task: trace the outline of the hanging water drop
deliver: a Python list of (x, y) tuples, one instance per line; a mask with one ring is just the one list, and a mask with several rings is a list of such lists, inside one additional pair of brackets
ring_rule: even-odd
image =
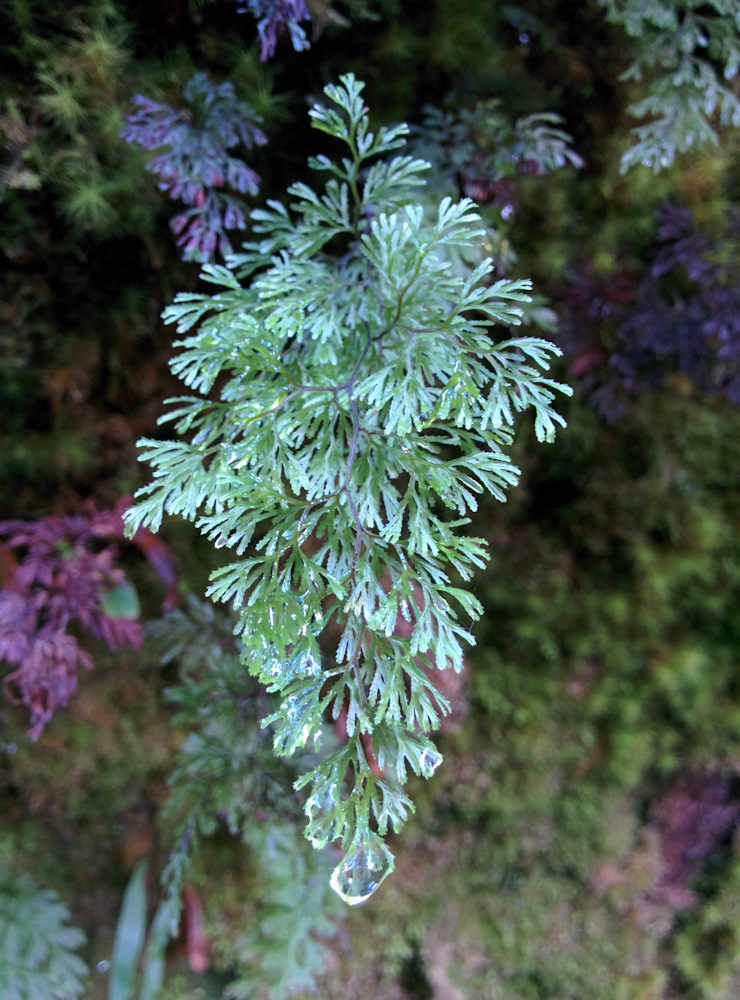
[(331, 886), (348, 905), (358, 905), (366, 901), (376, 890), (394, 867), (393, 855), (380, 839), (362, 840), (354, 849), (347, 853), (342, 861), (335, 869), (330, 880)]
[(442, 763), (443, 759), (442, 755), (433, 747), (426, 747), (422, 753), (419, 760), (419, 765), (421, 773), (425, 778), (430, 778)]
[(226, 545), (227, 540), (225, 534), (220, 534), (218, 538), (214, 542), (214, 547), (220, 548)]

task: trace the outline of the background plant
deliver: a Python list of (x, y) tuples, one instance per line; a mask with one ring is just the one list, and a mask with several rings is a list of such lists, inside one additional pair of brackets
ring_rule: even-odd
[(327, 886), (333, 859), (312, 851), (298, 831), (303, 806), (291, 786), (301, 768), (316, 764), (315, 755), (302, 751), (289, 764), (272, 754), (274, 730), (259, 726), (267, 708), (265, 690), (246, 672), (240, 659), (241, 643), (234, 635), (234, 618), (215, 612), (213, 605), (191, 598), (183, 611), (177, 609), (149, 627), (150, 638), (161, 651), (163, 664), (178, 662), (181, 682), (166, 691), (167, 700), (177, 708), (173, 722), (187, 732), (169, 780), (171, 796), (167, 809), (167, 834), (171, 848), (163, 874), (163, 894), (152, 926), (149, 963), (156, 962), (179, 919), (186, 885), (202, 878), (203, 856), (209, 858), (209, 843), (225, 832), (247, 847), (253, 872), (250, 900), (241, 900), (242, 920), (235, 930), (220, 929), (215, 960), (220, 967), (244, 970), (228, 985), (228, 995), (246, 1000), (265, 991), (276, 1000), (290, 990), (312, 986), (327, 957), (326, 941), (335, 935), (339, 907)]
[(88, 971), (86, 965), (76, 954), (85, 940), (82, 931), (68, 925), (69, 911), (52, 891), (39, 889), (28, 875), (15, 876), (3, 869), (0, 873), (0, 949), (4, 959), (0, 970), (0, 986), (8, 1000), (30, 1000), (42, 996), (55, 1000), (76, 1000), (83, 995)]
[(184, 93), (188, 108), (179, 111), (138, 94), (133, 99), (139, 110), (128, 116), (121, 137), (148, 150), (164, 149), (147, 164), (147, 169), (159, 176), (159, 187), (172, 198), (184, 201), (189, 210), (172, 218), (170, 225), (183, 249), (183, 260), (210, 261), (217, 248), (222, 255), (233, 252), (225, 230), (245, 228), (244, 201), (219, 190), (227, 185), (242, 193), (256, 194), (259, 188), (259, 176), (240, 159), (226, 151), (239, 144), (248, 149), (266, 142), (267, 138), (257, 126), (258, 119), (249, 105), (236, 99), (233, 85), (227, 82), (215, 87), (204, 73), (195, 75), (186, 85)]
[[(0, 592), (0, 657), (15, 668), (3, 680), (4, 693), (16, 704), (24, 704), (31, 712), (30, 738), (37, 740), (57, 708), (65, 706), (76, 689), (78, 668), (94, 666), (90, 655), (80, 645), (72, 628), (77, 624), (94, 637), (104, 640), (110, 650), (127, 645), (139, 648), (143, 640), (138, 595), (120, 566), (116, 565), (118, 552), (111, 544), (100, 546), (99, 541), (122, 536), (121, 509), (110, 511), (92, 511), (68, 517), (48, 517), (39, 522), (0, 522), (0, 537), (7, 539), (0, 548), (7, 565)], [(169, 586), (168, 601), (177, 601), (176, 574), (167, 547), (141, 532), (135, 541), (149, 555), (151, 563)]]
[(731, 0), (712, 0), (708, 5), (692, 0), (648, 0), (598, 0), (606, 8), (609, 19), (622, 24), (630, 35), (641, 40), (635, 58), (621, 78), (642, 81), (643, 75), (651, 77), (648, 95), (630, 105), (628, 112), (638, 118), (652, 116), (653, 120), (632, 130), (638, 141), (621, 158), (623, 172), (638, 163), (657, 170), (672, 164), (676, 152), (685, 152), (693, 147), (718, 143), (718, 137), (710, 119), (717, 111), (721, 125), (740, 126), (740, 103), (736, 93), (722, 82), (716, 68), (719, 63), (725, 81), (732, 81), (740, 69), (739, 21), (736, 6)]
[(729, 211), (722, 223), (724, 234), (719, 239), (697, 231), (690, 211), (669, 204), (658, 211), (657, 243), (647, 270), (641, 276), (625, 271), (597, 277), (583, 275), (564, 296), (559, 338), (571, 358), (573, 373), (581, 376), (582, 390), (609, 420), (625, 412), (629, 397), (678, 381), (711, 394), (723, 395), (736, 406), (740, 399), (738, 364), (740, 348), (737, 325), (738, 220), (735, 211)]
[(250, 12), (257, 20), (258, 33), (261, 41), (261, 59), (265, 60), (274, 55), (279, 33), (287, 29), (293, 48), (299, 52), (310, 47), (306, 34), (301, 22), (310, 21), (311, 15), (304, 0), (247, 0), (238, 6), (239, 12)]

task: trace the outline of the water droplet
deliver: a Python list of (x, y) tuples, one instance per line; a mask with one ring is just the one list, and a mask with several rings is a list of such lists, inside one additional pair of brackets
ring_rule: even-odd
[(110, 968), (110, 964), (108, 960), (103, 960), (98, 962), (96, 967), (98, 972), (103, 973), (107, 972)]
[(220, 534), (218, 538), (214, 542), (214, 547), (220, 548), (226, 545), (227, 540), (225, 535)]
[(420, 757), (419, 763), (421, 774), (426, 778), (430, 778), (435, 772), (441, 764), (443, 760), (442, 755), (434, 748), (426, 747)]
[(344, 901), (350, 905), (359, 905), (368, 899), (376, 890), (385, 878), (393, 869), (393, 855), (380, 839), (366, 839), (345, 855), (344, 859), (335, 869), (330, 880), (331, 886)]

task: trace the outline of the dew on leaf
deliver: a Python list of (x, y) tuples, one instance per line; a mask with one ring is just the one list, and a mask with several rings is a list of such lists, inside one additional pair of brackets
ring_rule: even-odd
[(314, 791), (307, 801), (304, 808), (306, 814), (310, 819), (314, 819), (315, 815), (319, 815), (330, 810), (338, 798), (337, 791), (338, 786), (336, 782), (332, 782)]
[(442, 763), (443, 759), (442, 755), (434, 748), (426, 747), (422, 753), (419, 760), (419, 764), (421, 773), (425, 778), (430, 778)]
[(308, 650), (299, 653), (291, 657), (287, 663), (288, 675), (291, 679), (297, 675), (317, 676), (322, 672), (321, 663), (312, 650)]
[(366, 901), (376, 890), (394, 867), (393, 856), (385, 845), (380, 840), (364, 840), (347, 853), (342, 861), (335, 869), (331, 877), (330, 884), (340, 897), (349, 905), (358, 905)]

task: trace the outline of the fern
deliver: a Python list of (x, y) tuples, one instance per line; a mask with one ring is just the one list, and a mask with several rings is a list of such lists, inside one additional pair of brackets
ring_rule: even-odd
[(632, 130), (637, 141), (621, 158), (622, 173), (640, 163), (657, 171), (671, 165), (676, 154), (719, 142), (712, 118), (718, 114), (720, 125), (740, 126), (740, 102), (733, 90), (722, 82), (714, 66), (720, 63), (725, 81), (733, 80), (740, 67), (740, 16), (736, 0), (712, 0), (708, 3), (690, 0), (598, 0), (607, 10), (608, 19), (623, 25), (628, 34), (639, 39), (636, 57), (621, 78), (641, 81), (644, 75), (650, 79), (648, 95), (630, 106), (629, 112), (637, 118), (652, 117), (650, 121)]
[(0, 870), (0, 995), (6, 1000), (73, 1000), (83, 995), (88, 968), (75, 953), (84, 942), (84, 935), (78, 929), (68, 926), (69, 912), (54, 892), (38, 889), (28, 874), (16, 877), (9, 872)]
[[(345, 716), (348, 741), (299, 778), (296, 787), (309, 789), (306, 835), (317, 848), (340, 838), (345, 854), (332, 883), (348, 902), (361, 902), (394, 866), (382, 836), (401, 827), (413, 806), (402, 788), (409, 770), (429, 778), (442, 759), (427, 734), (436, 728), (449, 706), (434, 682), (434, 670), (463, 668), (463, 644), (473, 642), (468, 623), (483, 612), (474, 595), (458, 586), (487, 564), (486, 543), (461, 532), (483, 493), (502, 499), (519, 474), (508, 453), (517, 412), (533, 407), (538, 440), (550, 440), (563, 421), (552, 406), (557, 392), (569, 391), (542, 373), (558, 348), (535, 337), (494, 342), (490, 327), (518, 324), (531, 283), (492, 279), (489, 259), (465, 276), (451, 275), (446, 256), (451, 248), (478, 246), (483, 228), (472, 201), (444, 199), (430, 219), (414, 200), (429, 164), (394, 152), (405, 143), (406, 125), (371, 132), (361, 84), (350, 74), (325, 90), (329, 103), (310, 110), (313, 126), (345, 144), (342, 159), (312, 158), (309, 165), (330, 177), (320, 192), (300, 183), (289, 188), (290, 206), (274, 201), (251, 215), (259, 239), (228, 259), (228, 267), (205, 265), (201, 276), (220, 289), (214, 294), (181, 294), (164, 315), (185, 337), (171, 368), (200, 395), (176, 398), (168, 420), (191, 440), (140, 442), (155, 475), (127, 516), (130, 532), (145, 524), (156, 531), (165, 513), (185, 515), (219, 547), (231, 547), (240, 558), (214, 573), (208, 595), (237, 609), (244, 664), (281, 702), (262, 724), (274, 726), (273, 747), (278, 756), (320, 746), (326, 719)], [(203, 398), (219, 383), (218, 399)]]

